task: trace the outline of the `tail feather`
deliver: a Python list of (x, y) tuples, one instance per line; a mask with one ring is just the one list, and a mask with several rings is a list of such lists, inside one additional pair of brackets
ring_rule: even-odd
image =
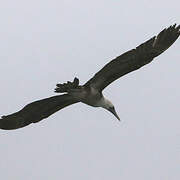
[(78, 102), (78, 101), (73, 98), (69, 95), (68, 94), (64, 94), (64, 95), (55, 96), (48, 98), (36, 101), (31, 103), (27, 105), (21, 110), (17, 112), (6, 116), (2, 116), (2, 119), (0, 119), (0, 129), (8, 130), (21, 128), (28, 125), (32, 123), (35, 123), (40, 121), (43, 119), (48, 117), (54, 113), (65, 107)]
[(58, 93), (63, 93), (68, 92), (73, 89), (75, 89), (79, 87), (79, 79), (78, 78), (74, 78), (74, 81), (73, 82), (67, 81), (67, 83), (59, 84), (55, 85), (58, 87), (55, 88), (55, 92)]

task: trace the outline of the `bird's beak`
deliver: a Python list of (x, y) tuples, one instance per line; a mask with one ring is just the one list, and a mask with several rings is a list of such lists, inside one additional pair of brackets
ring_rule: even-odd
[(115, 110), (115, 108), (109, 108), (111, 109), (107, 109), (120, 121), (120, 119), (118, 115)]

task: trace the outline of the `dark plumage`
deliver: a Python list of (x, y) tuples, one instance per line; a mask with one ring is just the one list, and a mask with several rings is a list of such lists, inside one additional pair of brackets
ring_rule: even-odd
[(55, 85), (58, 87), (55, 88), (55, 92), (59, 93), (63, 93), (67, 92), (72, 89), (75, 89), (79, 87), (79, 79), (78, 78), (74, 78), (74, 81), (72, 82), (68, 81), (67, 83), (59, 84)]
[(62, 84), (58, 84), (54, 92), (61, 93), (65, 93), (65, 94), (44, 99), (31, 103), (26, 106), (21, 110), (17, 112), (10, 115), (4, 116), (0, 120), (0, 128), (8, 130), (20, 128), (29, 125), (30, 123), (34, 123), (38, 122), (65, 107), (78, 102), (82, 102), (89, 105), (96, 107), (102, 107), (114, 114), (116, 118), (120, 120), (118, 116), (112, 103), (103, 96), (102, 90), (115, 80), (128, 73), (138, 69), (143, 66), (151, 62), (154, 58), (162, 53), (172, 45), (180, 35), (180, 25), (176, 27), (176, 24), (162, 31), (157, 35), (135, 48), (121, 55), (113, 60), (107, 64), (88, 81), (85, 85), (81, 86), (79, 84), (79, 79), (75, 78), (73, 82), (69, 82)]
[(4, 116), (2, 116), (2, 118), (0, 121), (0, 128), (3, 129), (9, 130), (10, 129), (15, 129), (23, 127), (28, 125), (31, 123), (36, 123), (56, 112), (65, 107), (78, 102), (78, 101), (74, 99), (70, 96), (67, 94), (63, 94), (65, 95), (60, 95), (36, 101), (31, 103), (27, 105), (21, 110), (17, 112), (10, 115)]
[(107, 86), (115, 80), (128, 73), (138, 69), (146, 64), (150, 63), (154, 58), (162, 53), (172, 45), (180, 35), (180, 25), (176, 28), (176, 23), (175, 25), (169, 27), (169, 28), (165, 29), (158, 34), (158, 36), (155, 36), (137, 47), (119, 56), (104, 66), (100, 71), (96, 73), (94, 77), (87, 82), (86, 85), (92, 85), (96, 88), (101, 91)]

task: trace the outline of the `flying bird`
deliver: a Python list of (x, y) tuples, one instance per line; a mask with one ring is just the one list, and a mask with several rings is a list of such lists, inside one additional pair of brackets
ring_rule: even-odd
[(79, 79), (75, 77), (73, 82), (68, 81), (67, 83), (57, 84), (55, 90), (56, 93), (62, 93), (62, 95), (58, 95), (33, 102), (27, 105), (19, 111), (12, 114), (6, 116), (2, 116), (0, 120), (0, 129), (9, 130), (21, 128), (28, 125), (32, 123), (36, 123), (48, 117), (54, 113), (68, 106), (76, 103), (81, 102), (94, 107), (101, 107), (107, 110), (113, 114), (119, 121), (120, 119), (118, 115), (115, 110), (115, 108), (111, 101), (104, 97), (102, 91), (110, 84), (122, 76), (135, 70), (136, 70), (149, 63), (157, 56), (164, 52), (167, 49), (176, 41), (180, 34), (180, 25), (178, 26), (174, 25), (164, 29), (158, 35), (153, 37), (135, 48), (117, 57), (108, 63), (89, 80), (83, 85), (79, 85)]

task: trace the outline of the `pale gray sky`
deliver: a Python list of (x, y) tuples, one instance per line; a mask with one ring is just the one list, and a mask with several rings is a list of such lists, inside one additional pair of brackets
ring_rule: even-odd
[[(10, 131), (0, 131), (0, 150), (1, 154), (0, 167), (0, 179), (7, 180), (62, 180), (120, 180), (180, 180), (180, 119), (179, 111), (180, 103), (179, 86), (180, 70), (180, 38), (174, 45), (152, 63), (135, 72), (125, 76), (109, 86), (104, 93), (114, 104), (123, 122), (118, 122), (113, 115), (102, 109), (94, 108), (81, 104), (77, 104), (62, 110), (45, 120), (18, 130)], [(33, 0), (29, 1), (19, 0), (7, 0), (1, 2), (0, 11), (0, 57), (1, 61), (0, 72), (1, 91), (0, 100), (0, 115), (12, 113), (20, 109), (29, 102), (54, 95), (53, 90), (57, 82), (64, 82), (78, 76), (82, 84), (87, 80), (105, 64), (115, 57), (126, 51), (131, 49), (160, 32), (164, 28), (175, 23), (180, 23), (180, 0), (167, 1), (161, 0), (140, 0), (136, 1), (128, 0), (124, 1), (112, 0), (87, 1), (83, 0)]]

